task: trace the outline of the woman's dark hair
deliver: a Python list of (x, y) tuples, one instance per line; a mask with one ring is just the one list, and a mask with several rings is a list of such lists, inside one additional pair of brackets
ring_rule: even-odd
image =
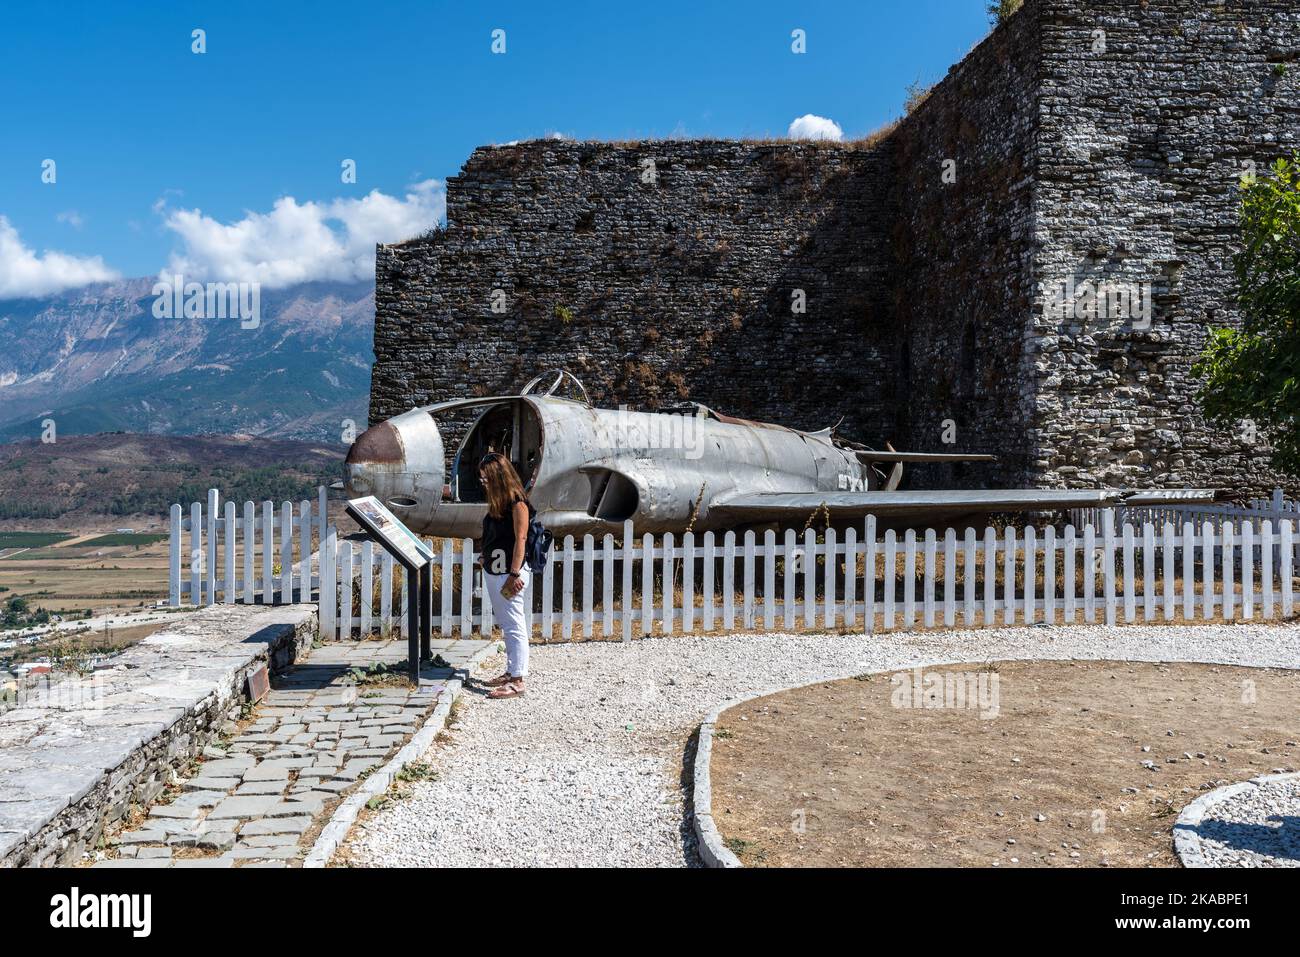
[(489, 513), (495, 518), (503, 518), (508, 515), (516, 502), (527, 502), (527, 497), (519, 477), (511, 462), (502, 453), (490, 452), (480, 460), (479, 467), (489, 505)]

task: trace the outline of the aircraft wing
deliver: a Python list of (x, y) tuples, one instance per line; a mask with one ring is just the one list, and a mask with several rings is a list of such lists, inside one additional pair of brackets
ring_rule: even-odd
[(932, 463), (997, 462), (996, 456), (989, 454), (963, 453), (936, 453), (865, 450), (857, 450), (854, 454), (863, 462), (885, 462), (921, 464)]
[(784, 520), (796, 516), (810, 516), (824, 505), (834, 519), (863, 517), (870, 514), (885, 517), (920, 517), (937, 520), (977, 513), (1045, 511), (1130, 505), (1150, 506), (1213, 502), (1216, 490), (1185, 490), (1132, 492), (1120, 489), (1047, 490), (1018, 489), (1014, 490), (945, 490), (853, 492), (847, 491), (742, 494), (711, 504), (709, 515), (744, 523)]

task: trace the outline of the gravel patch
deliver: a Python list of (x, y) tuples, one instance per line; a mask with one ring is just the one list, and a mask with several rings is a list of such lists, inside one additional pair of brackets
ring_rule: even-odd
[(1194, 814), (1194, 821), (1179, 819), (1180, 844), (1187, 840), (1195, 846), (1183, 857), (1190, 866), (1213, 867), (1300, 867), (1300, 775), (1284, 774), (1226, 788), (1207, 796), (1208, 805), (1202, 814)]
[[(705, 715), (730, 698), (829, 679), (916, 665), (1018, 659), (1101, 659), (1196, 662), (1300, 668), (1300, 625), (1267, 625), (1026, 627), (947, 632), (833, 635), (752, 634), (534, 646), (526, 697), (492, 702), (467, 689), (447, 745), (435, 745), (424, 757), (438, 770), (438, 779), (417, 785), (411, 794), (354, 829), (348, 848), (350, 862), (364, 866), (699, 866), (685, 789), (691, 737)], [(500, 671), (500, 656), (486, 663), (482, 675)]]

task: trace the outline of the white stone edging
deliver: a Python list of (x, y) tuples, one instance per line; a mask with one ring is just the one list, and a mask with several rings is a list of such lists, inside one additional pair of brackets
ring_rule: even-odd
[(736, 868), (743, 867), (736, 855), (726, 847), (713, 819), (711, 805), (710, 763), (714, 728), (721, 712), (732, 705), (742, 703), (743, 699), (737, 699), (724, 705), (708, 715), (699, 728), (693, 775), (693, 827), (698, 843), (698, 852), (705, 866), (713, 868)]
[(1293, 779), (1300, 779), (1300, 771), (1259, 776), (1243, 782), (1221, 786), (1194, 800), (1183, 809), (1173, 827), (1173, 835), (1175, 852), (1185, 867), (1191, 868), (1217, 867), (1206, 859), (1202, 847), (1202, 840), (1195, 830), (1218, 805), (1242, 793), (1266, 784)]
[[(437, 703), (423, 725), (401, 749), (382, 767), (366, 777), (359, 787), (338, 805), (303, 861), (303, 868), (324, 868), (348, 835), (360, 812), (370, 799), (386, 792), (395, 777), (410, 763), (420, 757), (433, 743), (438, 733), (443, 730), (452, 705), (461, 695), (464, 682), (458, 677), (448, 681), (438, 696)], [(487, 657), (497, 649), (497, 642), (490, 642), (467, 662), (463, 669), (467, 676)]]

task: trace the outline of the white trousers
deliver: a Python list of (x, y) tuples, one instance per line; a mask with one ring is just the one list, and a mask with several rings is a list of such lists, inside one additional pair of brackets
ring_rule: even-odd
[(514, 677), (526, 677), (528, 671), (529, 633), (525, 608), (525, 596), (531, 580), (531, 571), (525, 566), (520, 573), (525, 589), (509, 601), (501, 595), (501, 589), (509, 576), (484, 572), (486, 586), (491, 602), (494, 619), (502, 629), (507, 657), (507, 672)]

